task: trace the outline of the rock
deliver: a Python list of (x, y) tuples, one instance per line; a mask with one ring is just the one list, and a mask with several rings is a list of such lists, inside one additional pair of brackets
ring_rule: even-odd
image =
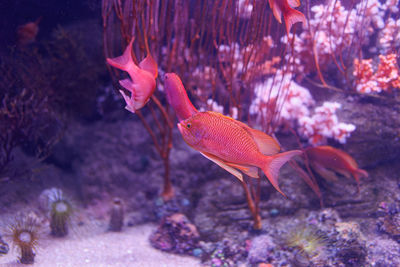
[(335, 255), (338, 262), (345, 265), (350, 267), (353, 266), (364, 266), (366, 261), (367, 252), (366, 247), (366, 242), (365, 238), (360, 231), (359, 225), (354, 222), (339, 222), (335, 224), (336, 233), (334, 245), (335, 251), (336, 249)]
[(380, 238), (376, 238), (370, 239), (367, 242), (368, 258), (367, 262), (368, 262), (370, 266), (383, 267), (393, 267), (400, 266), (400, 245), (396, 242), (392, 240)]
[(357, 128), (352, 134), (344, 146), (344, 150), (356, 159), (361, 168), (375, 166), (383, 162), (399, 159), (400, 155), (400, 116), (398, 115), (400, 111), (400, 105), (381, 100), (376, 100), (372, 98), (359, 99), (353, 101), (341, 94), (336, 101), (342, 103), (342, 109), (338, 111), (338, 116), (341, 121), (354, 124)]
[(276, 243), (275, 245), (274, 241), (271, 236), (267, 235), (261, 235), (252, 239), (248, 256), (248, 260), (250, 264), (254, 264), (271, 261), (270, 260), (275, 248), (276, 248)]
[(200, 235), (197, 230), (196, 226), (189, 222), (188, 218), (184, 214), (176, 213), (172, 215), (164, 218), (161, 222), (158, 228), (150, 237), (150, 242), (152, 246), (158, 249), (169, 252), (181, 254), (193, 254), (193, 250), (199, 246)]

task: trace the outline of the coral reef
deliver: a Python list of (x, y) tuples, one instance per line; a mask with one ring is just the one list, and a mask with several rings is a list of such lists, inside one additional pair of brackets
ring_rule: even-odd
[(399, 68), (397, 64), (397, 55), (393, 53), (394, 54), (379, 55), (379, 64), (374, 72), (373, 66), (372, 59), (364, 59), (360, 61), (359, 59), (354, 59), (354, 69), (353, 74), (356, 79), (356, 90), (359, 92), (368, 94), (375, 93), (379, 93), (383, 91), (390, 92), (396, 89), (400, 89), (400, 72)]

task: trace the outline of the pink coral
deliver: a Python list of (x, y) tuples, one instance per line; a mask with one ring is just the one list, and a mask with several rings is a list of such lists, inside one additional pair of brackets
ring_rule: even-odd
[(299, 124), (299, 133), (304, 137), (308, 139), (310, 144), (315, 145), (319, 145), (325, 143), (327, 138), (331, 138), (341, 143), (346, 143), (346, 140), (350, 135), (356, 128), (355, 125), (339, 122), (336, 114), (336, 110), (342, 106), (336, 102), (324, 102), (322, 106), (315, 108), (315, 114), (311, 117), (307, 117), (307, 116), (299, 118), (298, 122)]
[(379, 57), (380, 61), (378, 66), (376, 72), (373, 71), (372, 59), (354, 60), (354, 69), (353, 74), (356, 79), (356, 91), (363, 93), (379, 93), (382, 91), (390, 91), (396, 88), (400, 88), (400, 73), (396, 58), (396, 54), (390, 54), (386, 55), (380, 55)]

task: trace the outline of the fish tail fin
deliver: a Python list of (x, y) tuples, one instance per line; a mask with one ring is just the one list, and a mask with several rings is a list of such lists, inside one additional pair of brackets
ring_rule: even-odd
[(132, 53), (132, 47), (134, 39), (133, 37), (132, 39), (128, 45), (125, 49), (123, 54), (120, 56), (113, 58), (107, 58), (107, 63), (114, 67), (124, 71), (128, 71), (130, 69), (134, 66), (136, 66), (137, 67), (133, 60), (131, 53)]
[(294, 156), (302, 154), (302, 151), (298, 150), (292, 150), (294, 151), (290, 151), (282, 153), (281, 153), (271, 156), (267, 156), (266, 155), (264, 164), (261, 168), (274, 188), (284, 196), (286, 197), (286, 196), (281, 190), (279, 187), (278, 180), (279, 172), (280, 168)]
[(298, 22), (302, 22), (305, 27), (306, 23), (306, 18), (303, 13), (288, 6), (288, 8), (284, 10), (283, 15), (286, 26), (287, 33), (288, 35), (293, 25), (294, 24)]
[(368, 177), (368, 172), (367, 172), (364, 170), (360, 169), (356, 169), (352, 174), (357, 183), (357, 188), (359, 193), (360, 191), (360, 178), (363, 177)]

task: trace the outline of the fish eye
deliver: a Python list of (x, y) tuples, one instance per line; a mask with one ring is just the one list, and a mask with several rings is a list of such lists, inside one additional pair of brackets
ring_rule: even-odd
[(191, 123), (189, 123), (186, 125), (189, 130), (191, 127)]

